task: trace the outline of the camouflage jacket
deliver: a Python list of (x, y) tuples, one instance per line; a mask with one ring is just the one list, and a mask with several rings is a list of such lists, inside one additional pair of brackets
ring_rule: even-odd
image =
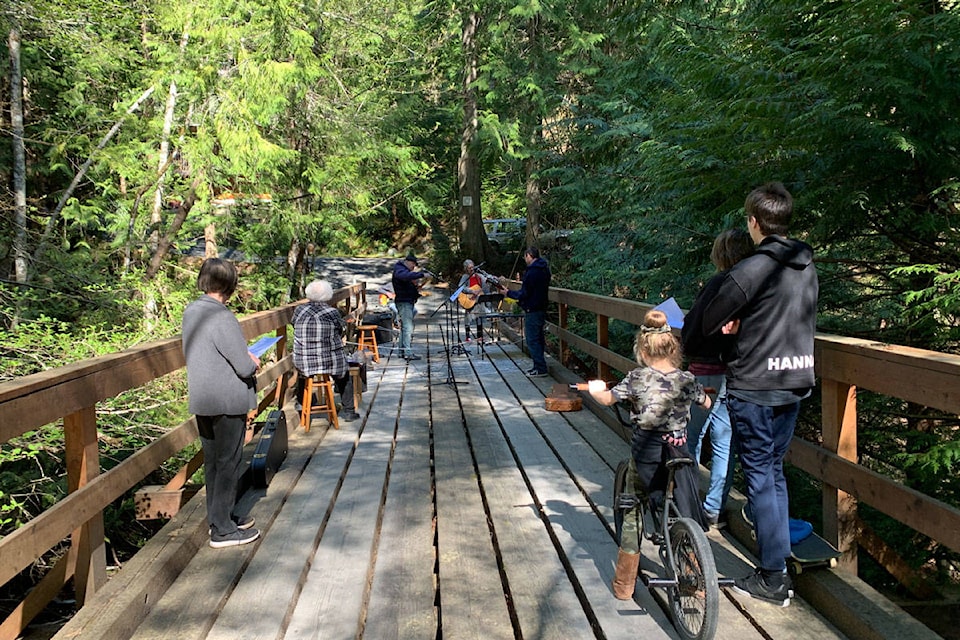
[(625, 378), (610, 390), (617, 400), (629, 402), (631, 421), (635, 429), (667, 432), (685, 429), (690, 417), (690, 410), (693, 403), (702, 404), (705, 400), (706, 394), (704, 388), (691, 373), (677, 369), (664, 373), (650, 367), (640, 367), (629, 372)]

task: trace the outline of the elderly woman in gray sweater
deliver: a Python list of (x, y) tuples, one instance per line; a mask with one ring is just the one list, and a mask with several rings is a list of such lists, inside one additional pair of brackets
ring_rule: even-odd
[(236, 289), (238, 278), (236, 269), (231, 262), (213, 257), (202, 264), (196, 285), (204, 294), (186, 307), (182, 321), (182, 344), (186, 362), (189, 396), (189, 411), (195, 415), (203, 450), (206, 487), (207, 516), (210, 529), (210, 546), (216, 548), (247, 544), (259, 538), (259, 531), (253, 528), (253, 517), (233, 515), (240, 474), (241, 458), (248, 412), (257, 406), (255, 374), (260, 364), (258, 358), (249, 352), (237, 318), (225, 305)]

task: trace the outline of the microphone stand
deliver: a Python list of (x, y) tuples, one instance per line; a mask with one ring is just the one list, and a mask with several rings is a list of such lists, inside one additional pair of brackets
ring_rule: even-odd
[(450, 355), (451, 351), (449, 347), (449, 342), (448, 337), (445, 333), (442, 324), (438, 323), (437, 325), (440, 330), (441, 337), (446, 357), (447, 377), (443, 382), (433, 383), (434, 384), (445, 384), (455, 386), (459, 384), (469, 384), (469, 381), (456, 381), (454, 372)]

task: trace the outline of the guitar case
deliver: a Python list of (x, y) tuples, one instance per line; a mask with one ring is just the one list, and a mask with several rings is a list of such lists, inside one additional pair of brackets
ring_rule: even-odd
[(279, 410), (273, 410), (269, 414), (261, 433), (252, 458), (250, 467), (252, 484), (256, 488), (266, 488), (287, 456), (288, 442), (287, 423), (285, 413)]

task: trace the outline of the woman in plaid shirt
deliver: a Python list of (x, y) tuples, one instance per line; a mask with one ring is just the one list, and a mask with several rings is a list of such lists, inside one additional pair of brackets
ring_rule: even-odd
[(331, 375), (336, 389), (342, 399), (339, 420), (349, 422), (360, 418), (354, 409), (353, 386), (350, 378), (343, 338), (346, 329), (346, 325), (338, 309), (327, 304), (334, 294), (330, 283), (324, 280), (314, 280), (307, 285), (305, 294), (309, 301), (295, 309), (291, 321), (294, 327), (294, 341), (293, 354), (295, 367), (298, 371), (297, 398), (302, 399), (306, 377), (324, 373)]

